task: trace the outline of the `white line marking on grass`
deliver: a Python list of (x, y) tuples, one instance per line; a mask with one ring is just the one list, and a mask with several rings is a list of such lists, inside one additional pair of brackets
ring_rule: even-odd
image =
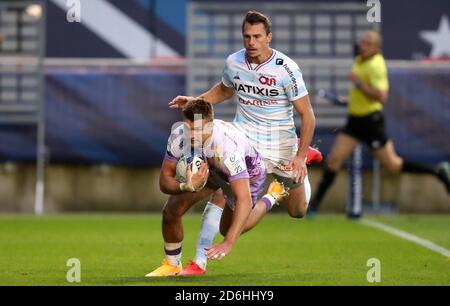
[(365, 225), (376, 228), (396, 236), (409, 241), (413, 242), (431, 250), (444, 256), (450, 257), (450, 251), (445, 248), (438, 245), (430, 241), (393, 227), (385, 225), (386, 224), (370, 220), (364, 219), (359, 222)]

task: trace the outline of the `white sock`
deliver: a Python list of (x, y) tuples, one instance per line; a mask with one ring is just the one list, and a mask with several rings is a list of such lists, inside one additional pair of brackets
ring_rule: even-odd
[(198, 240), (197, 244), (196, 255), (194, 260), (202, 269), (206, 269), (207, 261), (206, 253), (205, 248), (212, 245), (215, 237), (219, 232), (220, 222), (223, 209), (212, 203), (208, 202), (203, 212), (201, 229)]
[(182, 247), (182, 242), (176, 243), (169, 243), (165, 242), (165, 259), (172, 265), (177, 266), (181, 264), (181, 257), (182, 251), (181, 253)]
[(266, 210), (269, 211), (272, 209), (276, 202), (276, 199), (272, 196), (270, 194), (266, 194), (260, 199), (265, 203), (266, 207)]

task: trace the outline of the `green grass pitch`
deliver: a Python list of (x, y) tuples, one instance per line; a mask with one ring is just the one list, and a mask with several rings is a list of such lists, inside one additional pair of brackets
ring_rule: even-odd
[[(53, 215), (42, 217), (7, 215), (0, 216), (0, 285), (156, 285), (160, 286), (171, 285), (186, 286), (209, 285), (248, 285), (253, 286), (296, 285), (450, 285), (450, 260), (423, 247), (353, 221), (346, 220), (344, 216), (332, 215), (319, 216), (314, 221), (293, 219), (284, 214), (270, 214), (252, 231), (242, 236), (229, 256), (221, 262), (210, 262), (206, 275), (198, 277), (179, 277), (148, 279), (143, 276), (158, 266), (163, 258), (160, 214), (118, 215), (77, 214), (73, 215)], [(435, 216), (401, 215), (393, 216), (367, 217), (404, 230), (433, 242), (450, 250), (450, 216)], [(199, 214), (190, 214), (184, 217), (185, 237), (183, 248), (183, 264), (193, 257), (201, 219)], [(78, 258), (81, 263), (81, 283), (73, 284), (67, 282), (66, 274), (69, 269), (66, 265), (68, 258)], [(369, 258), (378, 258), (381, 263), (381, 283), (368, 283), (366, 276), (369, 269), (366, 265)]]

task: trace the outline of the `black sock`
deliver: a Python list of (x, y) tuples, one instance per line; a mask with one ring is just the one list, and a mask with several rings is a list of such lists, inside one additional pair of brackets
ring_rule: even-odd
[(412, 173), (419, 174), (430, 174), (436, 176), (438, 176), (438, 174), (434, 167), (433, 167), (419, 163), (404, 160), (403, 165), (402, 172)]
[(420, 174), (429, 174), (433, 175), (438, 179), (444, 184), (446, 188), (448, 193), (450, 194), (450, 179), (447, 174), (446, 171), (437, 167), (433, 167), (417, 163), (416, 162), (404, 161), (402, 171), (405, 172)]
[(326, 167), (324, 171), (323, 175), (318, 187), (317, 191), (314, 196), (311, 202), (310, 209), (313, 211), (317, 211), (321, 201), (329, 188), (333, 183), (335, 179), (337, 173)]

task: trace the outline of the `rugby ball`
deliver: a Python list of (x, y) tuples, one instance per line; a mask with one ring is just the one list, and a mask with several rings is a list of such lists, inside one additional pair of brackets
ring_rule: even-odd
[(191, 167), (191, 170), (193, 174), (197, 173), (200, 168), (201, 164), (204, 160), (199, 156), (197, 155), (193, 155), (195, 156), (188, 157), (184, 156), (180, 158), (177, 164), (176, 169), (176, 180), (181, 183), (185, 183), (187, 178), (187, 171), (188, 167)]

